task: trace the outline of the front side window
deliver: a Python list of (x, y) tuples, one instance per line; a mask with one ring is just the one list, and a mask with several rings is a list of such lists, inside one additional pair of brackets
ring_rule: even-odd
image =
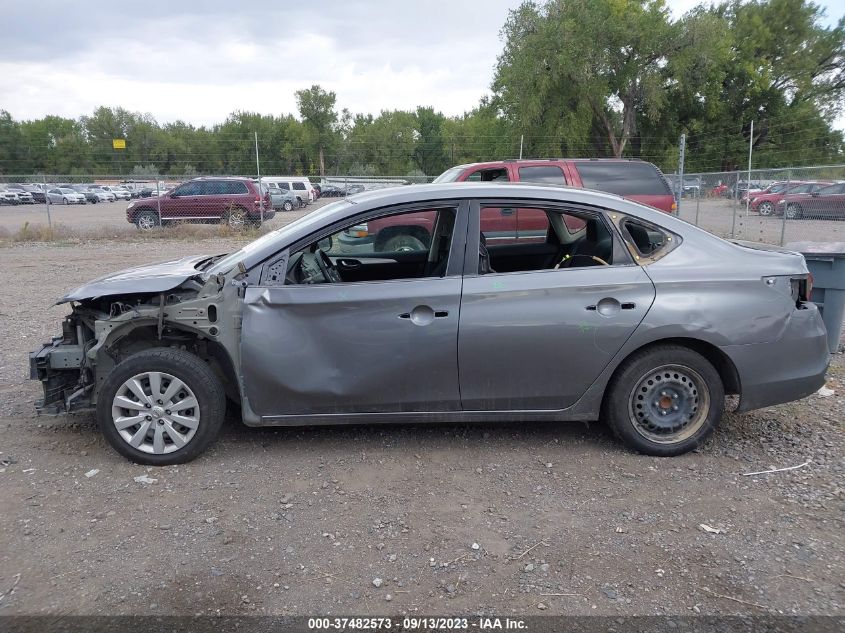
[(290, 190), (290, 186), (289, 183), (285, 182), (280, 182), (282, 183), (278, 183), (279, 188), (287, 191)]
[(505, 168), (496, 168), (494, 169), (481, 169), (473, 172), (464, 180), (472, 182), (508, 181), (509, 179), (507, 171)]
[(455, 208), (439, 208), (390, 214), (352, 223), (331, 235), (314, 241), (291, 255), (286, 265), (285, 280), (286, 285), (302, 285), (445, 277), (452, 243), (456, 214)]

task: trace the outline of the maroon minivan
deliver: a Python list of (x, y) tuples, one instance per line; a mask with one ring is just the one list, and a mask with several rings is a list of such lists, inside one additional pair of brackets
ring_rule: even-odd
[(275, 215), (269, 190), (260, 191), (257, 183), (248, 178), (226, 177), (199, 177), (183, 183), (159, 196), (138, 199), (131, 201), (126, 210), (127, 220), (143, 230), (175, 222), (224, 223), (234, 229), (240, 229), (246, 226), (258, 226)]

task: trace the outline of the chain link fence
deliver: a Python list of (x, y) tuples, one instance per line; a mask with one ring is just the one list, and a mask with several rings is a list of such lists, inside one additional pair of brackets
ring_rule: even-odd
[[(149, 229), (189, 223), (226, 226), (236, 230), (264, 225), (276, 227), (332, 200), (364, 191), (432, 181), (431, 176), (401, 176), (366, 177), (342, 175), (324, 176), (198, 176), (192, 175), (140, 178), (103, 174), (83, 175), (0, 175), (0, 229), (13, 233), (22, 226), (59, 225), (82, 231)], [(685, 174), (682, 180), (672, 173), (666, 176), (678, 199), (678, 216), (721, 237), (782, 245), (797, 241), (845, 241), (845, 164), (760, 170)]]
[(685, 174), (682, 183), (676, 175), (667, 175), (678, 199), (678, 213), (681, 218), (722, 237), (754, 241), (776, 245), (782, 245), (797, 241), (820, 241), (824, 242), (845, 241), (845, 165), (822, 166)]

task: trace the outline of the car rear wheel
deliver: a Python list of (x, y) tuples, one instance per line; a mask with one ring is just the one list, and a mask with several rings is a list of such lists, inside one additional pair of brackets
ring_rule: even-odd
[(774, 211), (774, 205), (770, 202), (766, 201), (759, 204), (758, 211), (761, 216), (771, 216)]
[(715, 430), (724, 410), (724, 388), (719, 374), (708, 360), (696, 352), (684, 347), (672, 345), (660, 345), (646, 350), (626, 360), (617, 371), (609, 386), (602, 409), (602, 416), (614, 432), (629, 448), (645, 454), (657, 456), (673, 456), (685, 453), (696, 448)]
[(289, 212), (293, 210), (293, 205), (291, 201), (285, 201), (283, 204), (283, 210), (287, 212)]
[(120, 454), (137, 463), (156, 466), (184, 463), (196, 458), (216, 437), (224, 419), (225, 405), (224, 388), (210, 367), (200, 359), (186, 351), (169, 348), (155, 348), (134, 354), (116, 366), (103, 383), (98, 397), (97, 414), (98, 425), (105, 438)]
[(247, 222), (247, 212), (242, 208), (238, 207), (234, 207), (226, 211), (223, 217), (223, 223), (233, 230), (239, 230), (243, 229)]
[(803, 216), (803, 211), (800, 206), (796, 203), (789, 203), (786, 207), (785, 214), (788, 219), (801, 219)]
[(157, 214), (155, 212), (148, 210), (141, 210), (135, 217), (135, 223), (138, 229), (145, 231), (149, 231), (156, 227), (159, 223)]

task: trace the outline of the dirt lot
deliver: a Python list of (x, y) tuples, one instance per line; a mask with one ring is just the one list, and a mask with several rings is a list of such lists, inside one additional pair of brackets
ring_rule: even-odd
[[(639, 456), (622, 449), (601, 425), (510, 424), (466, 426), (384, 426), (255, 431), (230, 420), (214, 448), (190, 465), (153, 469), (126, 463), (102, 441), (90, 416), (34, 418), (32, 406), (41, 386), (27, 380), (27, 352), (56, 333), (67, 308), (50, 305), (63, 291), (96, 276), (134, 264), (196, 253), (225, 251), (232, 244), (219, 240), (187, 241), (157, 240), (26, 245), (0, 248), (0, 332), (0, 593), (0, 614), (474, 614), (479, 612), (503, 614), (840, 614), (845, 613), (845, 357), (835, 355), (829, 385), (836, 393), (743, 415), (727, 415), (715, 438), (696, 453), (668, 460)], [(789, 472), (746, 477), (742, 473), (807, 463)], [(147, 473), (153, 484), (136, 483), (133, 478)]]

